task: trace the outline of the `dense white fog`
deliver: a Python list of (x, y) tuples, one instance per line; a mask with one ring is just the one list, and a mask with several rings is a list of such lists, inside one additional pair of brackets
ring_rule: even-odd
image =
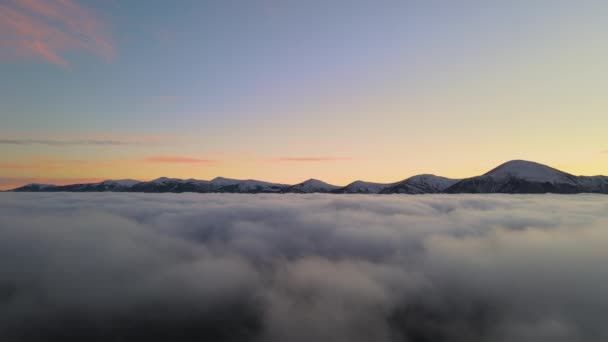
[(608, 196), (602, 195), (278, 195), (71, 193), (0, 193), (0, 341), (351, 341), (440, 341), (537, 342), (608, 341)]

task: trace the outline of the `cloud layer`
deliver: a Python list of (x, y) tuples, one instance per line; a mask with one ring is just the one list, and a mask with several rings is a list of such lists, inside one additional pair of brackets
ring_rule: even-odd
[(10, 341), (110, 341), (114, 340), (171, 341), (211, 340), (216, 341), (463, 341), (606, 341), (608, 334), (604, 321), (608, 306), (608, 272), (606, 267), (608, 238), (608, 197), (599, 195), (500, 196), (496, 195), (374, 196), (183, 194), (79, 194), (1, 193), (0, 204), (0, 339)]
[(68, 66), (68, 62), (62, 55), (71, 50), (85, 50), (100, 55), (109, 60), (115, 56), (115, 50), (101, 21), (89, 10), (70, 0), (9, 0), (0, 5), (0, 47), (8, 57), (35, 57), (60, 66)]

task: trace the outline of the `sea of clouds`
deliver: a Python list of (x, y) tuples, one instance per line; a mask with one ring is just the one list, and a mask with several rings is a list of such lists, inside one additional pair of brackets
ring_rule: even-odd
[(296, 195), (69, 193), (0, 193), (0, 341), (294, 341), (395, 341), (434, 342), (438, 341), (539, 342), (608, 341), (608, 195)]

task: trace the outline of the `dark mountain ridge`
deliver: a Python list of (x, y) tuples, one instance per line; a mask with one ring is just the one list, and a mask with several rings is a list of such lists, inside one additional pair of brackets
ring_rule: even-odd
[(48, 184), (29, 184), (10, 191), (19, 192), (124, 192), (169, 193), (193, 192), (198, 193), (325, 193), (348, 194), (423, 194), (446, 193), (499, 193), (522, 194), (556, 193), (563, 194), (586, 193), (597, 193), (608, 194), (608, 176), (576, 176), (539, 163), (522, 160), (513, 160), (502, 164), (482, 175), (463, 179), (452, 179), (429, 174), (416, 175), (398, 182), (385, 184), (361, 181), (356, 181), (344, 186), (332, 185), (316, 179), (310, 179), (294, 185), (267, 182), (249, 179), (241, 180), (218, 177), (212, 180), (183, 179), (162, 177), (151, 181), (142, 182), (134, 180), (108, 180), (97, 183), (56, 186)]

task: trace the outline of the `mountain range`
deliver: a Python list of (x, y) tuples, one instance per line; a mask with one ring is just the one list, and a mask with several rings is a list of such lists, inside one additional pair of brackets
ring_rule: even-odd
[(169, 193), (193, 192), (200, 193), (317, 193), (358, 194), (423, 194), (446, 193), (500, 193), (523, 194), (556, 193), (564, 194), (583, 193), (597, 193), (608, 194), (608, 176), (576, 176), (539, 163), (521, 160), (513, 160), (502, 164), (482, 175), (463, 179), (452, 179), (429, 174), (416, 175), (395, 183), (372, 183), (358, 180), (345, 186), (332, 185), (316, 179), (310, 179), (294, 185), (267, 182), (255, 180), (241, 180), (218, 177), (211, 180), (182, 179), (162, 177), (151, 181), (140, 181), (128, 179), (120, 180), (108, 180), (96, 183), (64, 185), (60, 186), (48, 184), (30, 184), (11, 190), (15, 192), (124, 192)]

